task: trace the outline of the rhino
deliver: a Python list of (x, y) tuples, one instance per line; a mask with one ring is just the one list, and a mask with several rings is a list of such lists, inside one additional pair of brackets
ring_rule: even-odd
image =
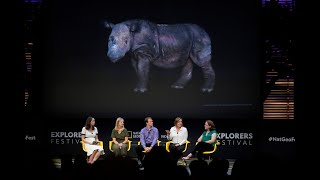
[(108, 47), (107, 56), (112, 62), (116, 62), (124, 57), (128, 53), (133, 67), (138, 77), (138, 82), (133, 90), (142, 93), (148, 91), (149, 72), (150, 64), (159, 67), (167, 69), (181, 67), (181, 72), (179, 77), (171, 86), (172, 88), (183, 89), (192, 77), (193, 66), (194, 64), (201, 68), (204, 79), (204, 83), (200, 90), (203, 92), (212, 92), (215, 84), (215, 72), (213, 69), (211, 62), (211, 41), (209, 35), (202, 28), (195, 24), (158, 24), (142, 19), (133, 19), (114, 24), (105, 20), (104, 24), (105, 28), (112, 29), (108, 39)]

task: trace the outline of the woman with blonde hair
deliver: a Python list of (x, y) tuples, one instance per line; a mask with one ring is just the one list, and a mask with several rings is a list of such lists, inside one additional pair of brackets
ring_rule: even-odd
[(128, 143), (128, 139), (129, 135), (127, 130), (124, 126), (124, 119), (120, 117), (119, 116), (116, 120), (115, 127), (112, 131), (111, 135), (113, 143), (112, 145), (112, 149), (115, 155), (116, 156), (120, 156), (124, 157), (127, 155)]

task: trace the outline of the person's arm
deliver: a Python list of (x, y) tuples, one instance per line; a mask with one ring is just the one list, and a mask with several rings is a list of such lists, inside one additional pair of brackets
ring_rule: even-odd
[(113, 129), (111, 135), (112, 140), (114, 144), (119, 144), (116, 139), (115, 134), (116, 134), (116, 130), (114, 129)]
[(82, 142), (88, 144), (93, 144), (89, 142), (90, 141), (85, 140), (85, 136), (86, 130), (83, 126), (82, 130), (81, 134), (82, 134), (81, 138)]
[(126, 144), (128, 141), (128, 137), (125, 137), (125, 139), (122, 143), (122, 144)]
[(113, 143), (115, 144), (119, 144), (116, 140), (116, 138), (112, 138)]
[(96, 132), (95, 141), (98, 142), (99, 141), (98, 134), (98, 129), (95, 127), (94, 131)]
[(98, 134), (96, 134), (95, 139), (96, 142), (99, 142)]
[(140, 142), (143, 148), (145, 149), (146, 148), (145, 137), (143, 133), (143, 128), (140, 132)]
[(166, 130), (167, 134), (167, 138), (169, 141), (172, 140), (172, 136), (171, 136), (173, 129), (172, 127), (168, 133), (167, 131), (169, 130)]
[(201, 142), (203, 137), (203, 135), (202, 135), (198, 138), (197, 142)]
[(217, 135), (218, 134), (214, 133), (211, 135), (211, 139), (208, 141), (205, 142), (211, 144), (214, 143), (216, 141)]
[(178, 144), (181, 145), (182, 145), (186, 143), (188, 136), (188, 132), (186, 127), (184, 132), (183, 130), (182, 139), (182, 141)]
[(151, 148), (157, 144), (157, 141), (159, 137), (159, 133), (157, 128), (154, 128), (155, 132), (153, 138), (152, 145), (151, 143)]
[(86, 135), (82, 134), (82, 139), (81, 137), (82, 142), (86, 143), (87, 144), (93, 144), (85, 140), (85, 136)]
[(123, 140), (122, 144), (126, 144), (128, 142), (128, 138), (129, 136), (128, 132), (126, 128), (123, 129), (124, 137), (124, 142)]

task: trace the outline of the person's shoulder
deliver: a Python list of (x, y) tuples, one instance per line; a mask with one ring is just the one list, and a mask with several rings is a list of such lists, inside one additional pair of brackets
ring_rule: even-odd
[(140, 130), (143, 131), (147, 128), (145, 127), (144, 127)]
[(154, 129), (158, 131), (158, 129), (157, 128), (153, 126)]
[(123, 130), (125, 131), (129, 131), (125, 128)]
[(175, 126), (172, 126), (170, 129), (170, 131), (173, 130), (175, 130)]
[(94, 129), (95, 130), (99, 129), (95, 126)]
[(82, 129), (83, 131), (87, 129), (85, 128), (84, 126)]
[(187, 128), (183, 126), (182, 128), (183, 130), (187, 130)]

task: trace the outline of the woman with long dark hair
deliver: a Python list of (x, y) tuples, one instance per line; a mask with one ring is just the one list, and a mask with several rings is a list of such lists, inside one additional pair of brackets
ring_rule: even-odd
[(185, 160), (189, 159), (194, 155), (197, 153), (197, 156), (198, 160), (203, 160), (203, 152), (208, 151), (212, 151), (217, 141), (217, 133), (216, 128), (212, 120), (206, 120), (204, 126), (205, 131), (202, 134), (198, 139), (197, 142), (197, 144), (193, 150), (188, 156), (182, 158)]
[(103, 147), (98, 145), (99, 141), (98, 134), (98, 130), (96, 126), (95, 128), (95, 119), (92, 117), (88, 117), (86, 121), (85, 125), (82, 129), (81, 133), (82, 137), (82, 142), (86, 144), (84, 144), (87, 151), (87, 156), (90, 156), (88, 162), (89, 164), (93, 164), (100, 156), (104, 154), (104, 150)]

